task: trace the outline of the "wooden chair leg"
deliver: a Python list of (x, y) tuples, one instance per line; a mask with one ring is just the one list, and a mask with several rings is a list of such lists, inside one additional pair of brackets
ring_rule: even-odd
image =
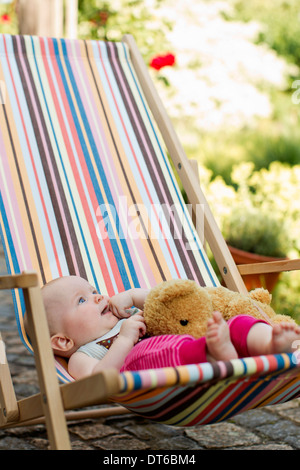
[(9, 368), (6, 357), (5, 346), (0, 333), (0, 425), (2, 426), (10, 422), (17, 420), (19, 416), (18, 406), (14, 389)]
[(35, 353), (35, 358), (40, 387), (42, 404), (45, 416), (47, 432), (51, 448), (59, 450), (71, 450), (70, 442), (59, 385), (54, 365), (53, 354), (51, 347), (48, 327), (43, 303), (40, 289), (38, 286), (24, 289), (24, 294), (30, 334), (31, 339)]

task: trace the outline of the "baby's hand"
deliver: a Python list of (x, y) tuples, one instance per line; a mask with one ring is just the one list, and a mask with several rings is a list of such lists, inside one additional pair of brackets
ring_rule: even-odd
[(130, 317), (130, 313), (125, 310), (132, 308), (133, 304), (133, 300), (130, 291), (125, 291), (123, 292), (115, 295), (110, 298), (109, 303), (110, 309), (113, 314), (118, 318), (125, 318)]
[(128, 338), (133, 344), (134, 345), (138, 342), (139, 338), (145, 335), (146, 331), (146, 327), (143, 316), (141, 313), (136, 313), (136, 314), (129, 318), (125, 321), (122, 324), (119, 335), (119, 338), (122, 337)]

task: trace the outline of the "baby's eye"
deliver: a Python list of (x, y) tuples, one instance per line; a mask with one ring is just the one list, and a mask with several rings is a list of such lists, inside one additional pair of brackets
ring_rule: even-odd
[(79, 304), (81, 304), (85, 302), (87, 300), (85, 298), (81, 297), (80, 296), (78, 303)]

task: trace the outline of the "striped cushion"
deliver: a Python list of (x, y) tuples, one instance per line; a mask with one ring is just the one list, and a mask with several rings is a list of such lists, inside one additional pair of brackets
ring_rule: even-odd
[[(5, 106), (0, 106), (1, 196), (1, 225), (9, 272), (13, 273), (32, 269), (40, 273), (41, 284), (62, 275), (76, 274), (86, 278), (102, 293), (113, 294), (132, 287), (150, 287), (165, 279), (178, 278), (193, 278), (203, 285), (217, 285), (218, 281), (194, 230), (176, 181), (145, 102), (131, 63), (126, 45), (120, 43), (86, 42), (27, 37), (14, 37), (3, 35), (0, 40), (0, 80), (6, 83)], [(16, 302), (20, 322), (24, 310), (22, 298), (17, 293)]]
[[(36, 270), (39, 274), (41, 284), (62, 275), (75, 274), (86, 278), (102, 293), (111, 295), (132, 287), (151, 287), (164, 280), (175, 278), (195, 279), (201, 285), (215, 286), (219, 284), (192, 224), (190, 214), (184, 201), (164, 148), (140, 87), (125, 44), (2, 35), (0, 39), (0, 88), (4, 105), (0, 104), (0, 228), (9, 273), (18, 273), (24, 270)], [(137, 412), (160, 421), (183, 425), (212, 422), (230, 416), (241, 409), (287, 400), (300, 394), (296, 366), (289, 354), (260, 360), (237, 360), (234, 364), (194, 365), (176, 369), (121, 373), (122, 395), (113, 398)], [(32, 350), (23, 326), (24, 300), (21, 291), (13, 294), (19, 331), (25, 345)], [(66, 372), (64, 360), (57, 360), (57, 372), (62, 381), (73, 380)]]
[(240, 413), (254, 408), (281, 403), (299, 397), (300, 393), (299, 368), (292, 354), (283, 354), (231, 360), (227, 362), (209, 363), (134, 372), (125, 372), (120, 376), (124, 392), (113, 398), (131, 411), (149, 419), (166, 424), (180, 426), (189, 426), (210, 424), (226, 420)]

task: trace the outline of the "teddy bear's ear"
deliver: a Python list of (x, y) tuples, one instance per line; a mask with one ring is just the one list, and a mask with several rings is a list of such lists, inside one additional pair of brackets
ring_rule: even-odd
[(196, 282), (191, 280), (174, 279), (161, 283), (152, 289), (152, 294), (154, 294), (157, 300), (165, 303), (169, 301), (182, 296), (189, 295), (197, 289), (201, 287), (196, 284)]
[(272, 299), (272, 295), (266, 289), (262, 288), (257, 288), (252, 291), (249, 292), (249, 297), (254, 300), (270, 305)]

